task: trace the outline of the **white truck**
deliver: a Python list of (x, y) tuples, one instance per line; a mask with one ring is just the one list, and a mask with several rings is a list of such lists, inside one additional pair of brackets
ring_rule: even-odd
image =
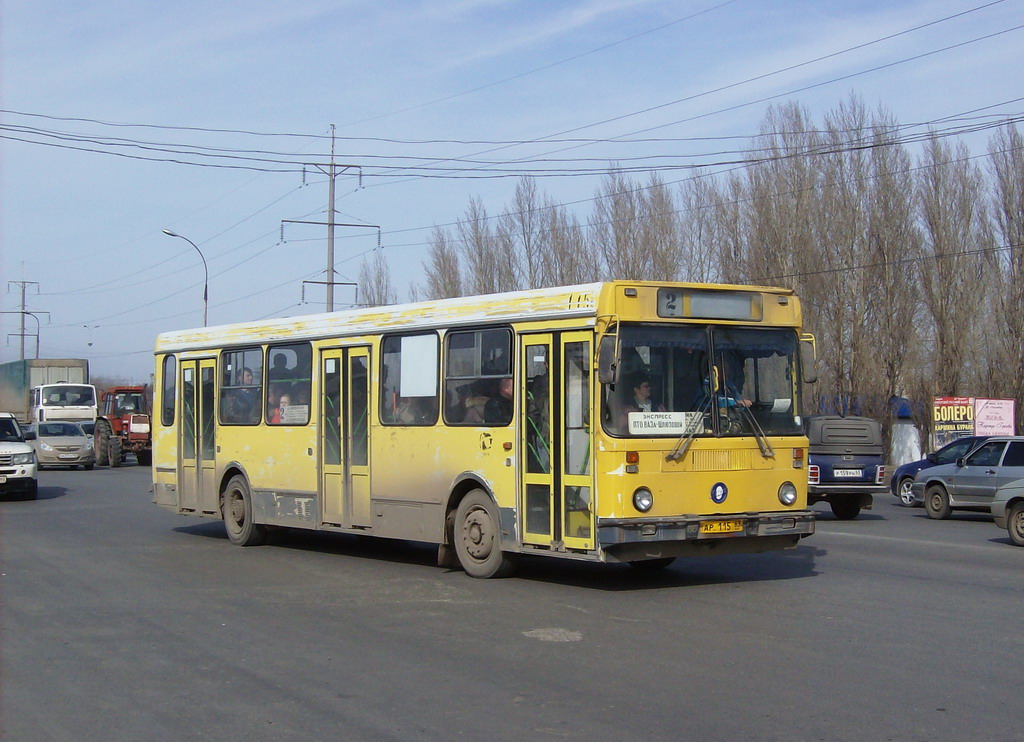
[[(96, 390), (89, 385), (89, 365), (86, 359), (28, 359), (0, 364), (0, 411), (11, 412), (22, 423), (39, 422), (39, 414), (46, 415), (53, 394), (53, 412), (58, 416), (45, 419), (61, 420), (70, 419), (83, 422), (94, 421), (96, 417)], [(87, 387), (91, 390), (91, 402), (87, 402), (89, 391), (64, 389), (64, 410), (57, 410), (61, 392), (56, 390), (51, 393), (49, 386), (72, 385)], [(66, 403), (73, 400), (76, 404), (71, 405)]]

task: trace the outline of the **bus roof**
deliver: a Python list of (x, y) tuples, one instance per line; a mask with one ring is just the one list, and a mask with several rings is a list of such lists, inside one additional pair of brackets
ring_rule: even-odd
[(166, 332), (157, 336), (155, 353), (221, 347), (227, 345), (367, 334), (377, 332), (477, 325), (485, 321), (506, 321), (581, 318), (596, 318), (601, 295), (625, 286), (648, 287), (668, 286), (728, 290), (756, 291), (792, 296), (792, 289), (744, 285), (677, 283), (642, 281), (613, 281), (461, 297), (304, 315)]

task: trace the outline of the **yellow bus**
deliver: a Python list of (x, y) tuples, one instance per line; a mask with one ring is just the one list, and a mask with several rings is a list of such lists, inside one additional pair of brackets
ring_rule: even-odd
[(182, 514), (223, 519), (231, 542), (244, 546), (261, 543), (272, 527), (302, 528), (436, 543), (439, 565), (460, 566), (475, 578), (505, 575), (520, 554), (664, 567), (678, 556), (754, 552), (793, 547), (814, 530), (813, 512), (807, 509), (806, 440), (800, 418), (801, 383), (813, 380), (813, 338), (801, 335), (800, 302), (788, 288), (617, 281), (337, 312), (164, 333), (156, 339), (156, 391), (153, 440), (154, 502)]

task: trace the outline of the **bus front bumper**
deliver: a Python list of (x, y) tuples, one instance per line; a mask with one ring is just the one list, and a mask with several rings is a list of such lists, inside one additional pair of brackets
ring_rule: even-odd
[(750, 553), (795, 547), (800, 539), (815, 532), (815, 515), (810, 509), (785, 513), (755, 514), (744, 513), (668, 518), (598, 519), (597, 526), (598, 541), (607, 561), (632, 561), (655, 558), (700, 555), (715, 553)]

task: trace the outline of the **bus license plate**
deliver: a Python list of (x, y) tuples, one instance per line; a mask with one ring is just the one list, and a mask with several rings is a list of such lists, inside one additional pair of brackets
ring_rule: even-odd
[(741, 520), (724, 520), (722, 521), (706, 521), (701, 523), (700, 532), (706, 534), (735, 533), (744, 531), (744, 522)]
[(858, 478), (863, 476), (863, 471), (859, 469), (836, 469), (833, 473), (835, 477), (848, 477), (852, 478), (854, 477)]

